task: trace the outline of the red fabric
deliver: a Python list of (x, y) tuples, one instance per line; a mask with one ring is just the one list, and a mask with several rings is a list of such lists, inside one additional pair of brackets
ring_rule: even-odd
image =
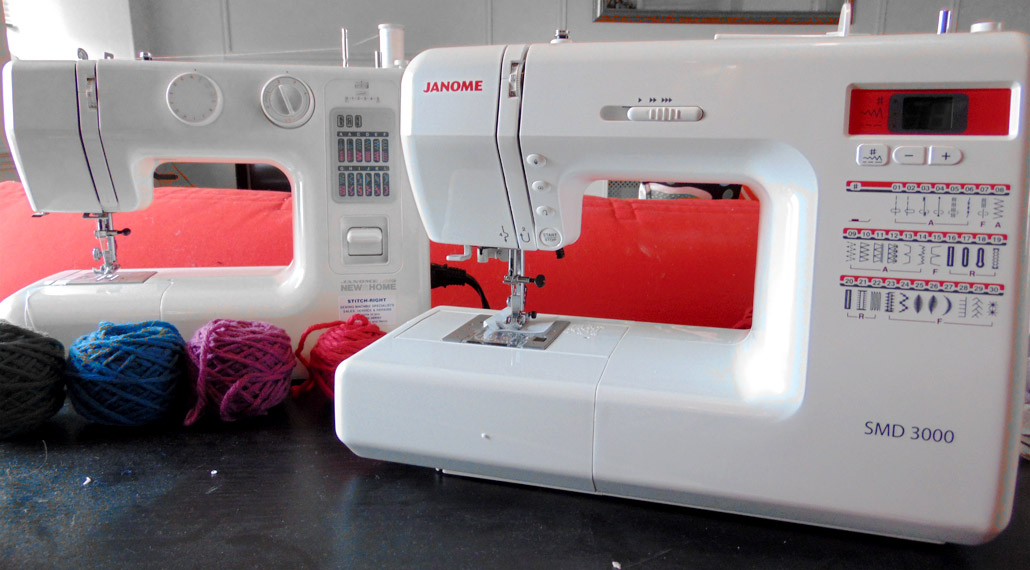
[[(130, 236), (120, 236), (117, 241), (120, 265), (127, 268), (288, 265), (292, 259), (292, 198), (289, 193), (217, 189), (181, 188), (156, 188), (153, 206), (138, 212), (118, 213), (113, 216), (115, 229), (133, 229)], [(95, 221), (82, 218), (81, 214), (56, 213), (35, 219), (19, 182), (0, 182), (0, 299), (5, 298), (22, 287), (62, 270), (91, 268), (98, 264), (90, 253), (99, 243), (93, 236)]]
[[(566, 249), (566, 258), (558, 261), (553, 253), (527, 253), (527, 272), (547, 275), (547, 284), (542, 290), (530, 285), (528, 307), (539, 312), (708, 326), (731, 327), (740, 322), (752, 304), (759, 205), (752, 201), (667, 200), (645, 201), (585, 197), (582, 238)], [(120, 261), (127, 268), (284, 265), (292, 259), (292, 199), (285, 193), (185, 188), (158, 188), (152, 206), (144, 211), (114, 215), (115, 228), (132, 228), (133, 234), (118, 239)], [(90, 253), (96, 242), (92, 235), (94, 223), (76, 214), (54, 214), (34, 219), (19, 182), (3, 182), (0, 191), (0, 299), (20, 288), (61, 270), (95, 266)], [(502, 308), (510, 289), (500, 282), (507, 266), (503, 263), (446, 262), (445, 255), (460, 252), (460, 247), (431, 244), (431, 261), (464, 268), (480, 281), (493, 309)], [(450, 287), (432, 290), (432, 305), (480, 306), (478, 295), (469, 287)]]
[[(566, 249), (565, 259), (558, 260), (553, 252), (526, 253), (526, 273), (546, 275), (546, 287), (529, 286), (527, 301), (530, 310), (547, 313), (730, 328), (741, 322), (753, 301), (759, 203), (745, 200), (624, 200), (584, 197), (583, 229), (580, 239)], [(500, 281), (508, 266), (496, 260), (481, 265), (474, 260), (459, 263), (445, 262), (471, 272), (483, 287), (492, 309), (502, 308), (510, 289)], [(435, 288), (432, 293), (432, 305), (480, 306), (478, 295), (468, 287)], [(460, 252), (460, 247), (432, 244), (431, 259), (439, 264), (447, 254)]]

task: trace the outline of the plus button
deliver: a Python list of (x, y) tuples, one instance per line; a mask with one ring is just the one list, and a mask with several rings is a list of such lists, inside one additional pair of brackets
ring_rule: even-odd
[(954, 165), (960, 163), (964, 155), (961, 150), (955, 147), (947, 146), (930, 146), (930, 165)]

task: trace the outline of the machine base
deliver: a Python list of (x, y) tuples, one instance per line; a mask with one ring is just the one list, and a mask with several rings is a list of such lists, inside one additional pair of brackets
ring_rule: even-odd
[[(841, 407), (843, 387), (831, 392), (819, 388), (846, 370), (838, 366), (818, 367), (803, 398), (754, 398), (746, 390), (751, 383), (776, 381), (775, 371), (744, 358), (755, 331), (704, 328), (561, 316), (568, 324), (546, 350), (536, 350), (444, 340), (492, 315), (454, 307), (438, 307), (409, 322), (345, 361), (336, 372), (336, 427), (339, 438), (358, 456), (435, 468), (451, 474), (718, 511), (929, 542), (983, 543), (1006, 527), (1011, 506), (998, 498), (1000, 488), (1015, 463), (990, 460), (966, 468), (967, 458), (988, 446), (975, 440), (972, 423), (959, 428), (971, 441), (967, 447), (932, 446), (863, 434), (864, 411)], [(930, 486), (920, 477), (931, 465), (936, 468)], [(560, 322), (555, 315), (540, 315), (539, 323)], [(861, 382), (845, 384), (860, 391)]]

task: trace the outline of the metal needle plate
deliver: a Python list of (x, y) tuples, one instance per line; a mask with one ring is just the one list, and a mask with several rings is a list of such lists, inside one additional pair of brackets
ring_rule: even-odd
[(144, 282), (157, 273), (154, 271), (119, 271), (107, 276), (100, 275), (88, 270), (79, 273), (79, 274), (64, 281), (55, 282), (54, 285), (87, 285), (110, 284), (135, 284)]
[(477, 344), (515, 348), (545, 349), (570, 325), (569, 321), (554, 321), (545, 331), (497, 331), (489, 334), (483, 323), (491, 316), (483, 314), (476, 316), (442, 339), (447, 342), (453, 342)]

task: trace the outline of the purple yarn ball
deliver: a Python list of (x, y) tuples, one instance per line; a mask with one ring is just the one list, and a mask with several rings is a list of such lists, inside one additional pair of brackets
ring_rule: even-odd
[(184, 425), (191, 425), (207, 412), (216, 410), (222, 420), (228, 422), (251, 416), (264, 414), (287, 397), (296, 360), (293, 353), (291, 339), (283, 329), (269, 323), (243, 320), (215, 319), (198, 330), (187, 343), (187, 352), (195, 381), (196, 404), (185, 418)]

